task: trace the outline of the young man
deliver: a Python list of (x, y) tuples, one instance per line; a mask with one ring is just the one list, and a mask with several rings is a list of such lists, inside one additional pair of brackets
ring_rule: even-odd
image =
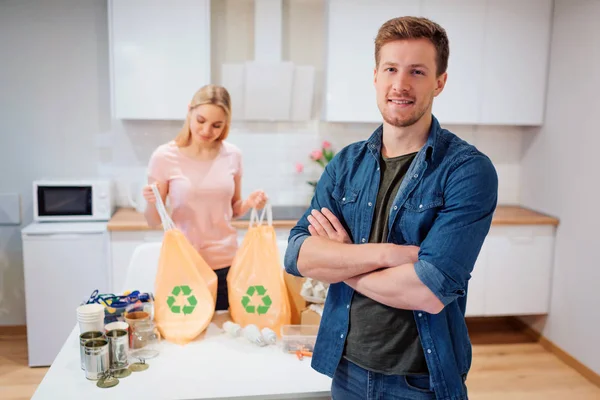
[(444, 28), (424, 18), (403, 17), (390, 20), (381, 27), (376, 38), (374, 82), (383, 124), (366, 140), (346, 146), (327, 166), (319, 182), (310, 208), (291, 232), (285, 262), (286, 272), (331, 283), (312, 360), (312, 368), (333, 378), (332, 393), (334, 399), (467, 399), (465, 381), (471, 362), (471, 346), (464, 317), (468, 280), (490, 226), (497, 201), (497, 174), (489, 158), (441, 126), (432, 114), (433, 99), (441, 93), (446, 82), (449, 45)]

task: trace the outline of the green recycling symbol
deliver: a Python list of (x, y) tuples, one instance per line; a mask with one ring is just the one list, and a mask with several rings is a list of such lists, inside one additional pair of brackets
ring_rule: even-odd
[[(241, 302), (247, 313), (256, 313), (260, 315), (267, 313), (272, 303), (272, 301), (268, 295), (266, 295), (266, 289), (261, 285), (257, 285), (255, 286), (251, 286), (247, 289), (246, 294), (242, 299)], [(256, 294), (261, 297), (261, 305), (256, 306), (255, 303), (251, 302), (251, 298)]]
[[(172, 313), (179, 314), (183, 311), (183, 314), (186, 315), (191, 314), (194, 310), (197, 304), (197, 300), (194, 295), (191, 294), (192, 290), (186, 285), (182, 285), (180, 286), (175, 286), (172, 291), (172, 295), (167, 298), (167, 303)], [(175, 305), (177, 296), (178, 298), (181, 294), (187, 297), (187, 305), (182, 306), (178, 305)]]

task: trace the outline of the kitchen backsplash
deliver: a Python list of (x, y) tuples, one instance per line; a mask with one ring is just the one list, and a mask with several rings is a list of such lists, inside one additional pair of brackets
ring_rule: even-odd
[[(305, 182), (318, 178), (323, 169), (309, 159), (310, 152), (318, 148), (325, 139), (330, 142), (336, 151), (348, 144), (368, 137), (377, 126), (376, 124), (336, 124), (315, 121), (311, 123), (260, 123), (234, 122), (228, 140), (241, 148), (244, 162), (243, 196), (258, 188), (265, 190), (274, 204), (299, 205), (309, 202), (313, 188)], [(152, 152), (157, 146), (170, 140), (176, 135), (182, 123), (177, 121), (114, 121), (112, 130), (96, 137), (96, 145), (98, 152), (98, 174), (115, 180), (116, 186), (116, 198), (118, 206), (130, 206), (127, 195), (128, 190), (137, 190), (145, 178), (147, 162)], [(522, 155), (523, 135), (533, 134), (532, 130), (538, 129), (509, 126), (446, 126), (454, 133), (473, 144), (492, 158), (499, 175), (499, 202), (503, 204), (519, 203), (520, 160)], [(302, 163), (305, 168), (303, 174), (296, 171), (296, 163)]]

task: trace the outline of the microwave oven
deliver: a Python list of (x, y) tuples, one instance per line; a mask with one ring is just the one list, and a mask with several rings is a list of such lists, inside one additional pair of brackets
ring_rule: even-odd
[(112, 217), (115, 207), (112, 189), (111, 181), (107, 180), (35, 180), (33, 184), (33, 203), (34, 221), (41, 222), (68, 221), (108, 221)]

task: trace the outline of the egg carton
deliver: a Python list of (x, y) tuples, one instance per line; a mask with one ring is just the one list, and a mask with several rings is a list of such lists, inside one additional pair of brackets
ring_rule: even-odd
[(320, 304), (324, 303), (328, 293), (329, 288), (329, 284), (310, 278), (306, 278), (301, 290), (300, 294), (307, 302)]

